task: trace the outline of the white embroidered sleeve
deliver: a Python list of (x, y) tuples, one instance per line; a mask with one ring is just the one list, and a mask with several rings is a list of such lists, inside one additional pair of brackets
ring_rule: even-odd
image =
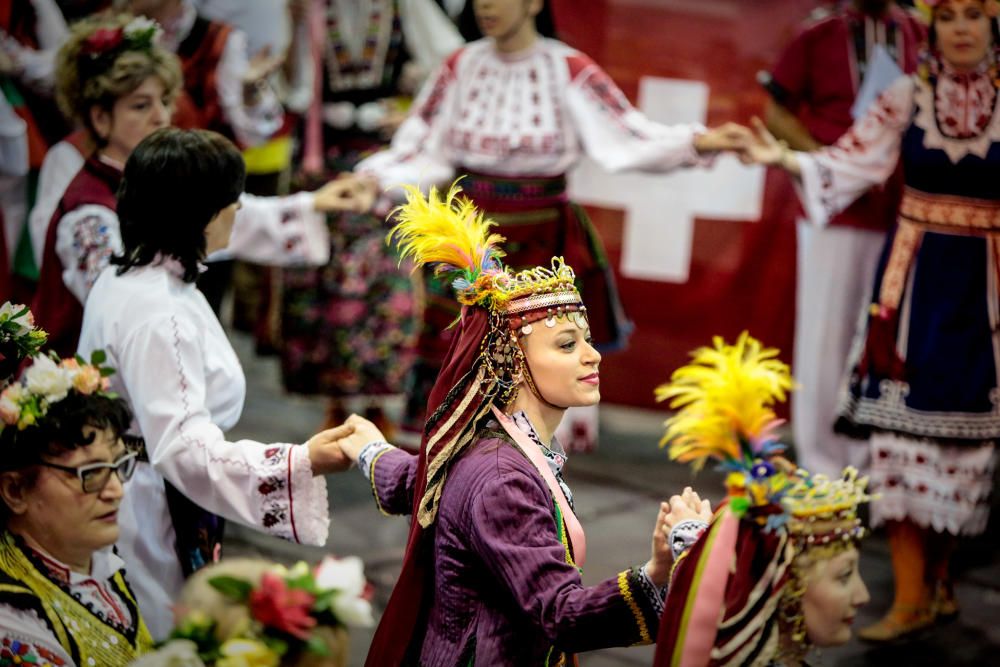
[(329, 236), (325, 215), (314, 211), (314, 194), (307, 192), (301, 192), (293, 195), (278, 197), (259, 197), (243, 193), (240, 199), (241, 207), (237, 213), (229, 245), (223, 253), (212, 254), (211, 260), (234, 257), (247, 261), (276, 266), (311, 265), (319, 266), (328, 262), (330, 253)]
[(882, 93), (865, 114), (833, 145), (812, 153), (796, 153), (802, 174), (796, 185), (807, 218), (814, 224), (824, 226), (833, 217), (846, 208), (871, 187), (884, 183), (893, 174), (899, 159), (902, 134), (912, 115), (914, 100), (914, 80), (903, 76)]
[[(20, 610), (0, 602), (0, 646), (8, 648), (16, 655), (12, 649), (14, 643), (18, 644), (19, 661), (13, 661), (9, 664), (53, 664), (72, 665), (73, 661), (65, 652), (45, 622), (33, 611)], [(63, 661), (58, 663), (54, 658)]]
[(103, 269), (109, 265), (111, 256), (122, 251), (119, 221), (115, 213), (104, 206), (89, 204), (70, 211), (57, 222), (55, 250), (62, 264), (64, 284), (83, 305), (91, 288)]
[[(404, 184), (413, 184), (425, 190), (431, 186), (448, 182), (454, 177), (454, 168), (446, 152), (446, 134), (451, 114), (455, 106), (455, 60), (453, 56), (425, 83), (415, 101), (407, 118), (397, 130), (389, 147), (363, 160), (357, 164), (354, 171), (375, 176), (383, 188), (391, 188)], [(401, 197), (401, 192), (397, 190), (392, 193), (395, 197)]]
[(700, 158), (693, 144), (694, 137), (706, 128), (697, 124), (681, 124), (669, 126), (654, 122), (635, 109), (607, 73), (596, 64), (577, 55), (578, 60), (586, 63), (574, 77), (566, 91), (566, 103), (576, 130), (588, 155), (608, 171), (639, 170), (653, 172), (668, 171), (678, 167), (699, 164)]
[(119, 370), (154, 469), (194, 502), (215, 514), (289, 540), (323, 546), (330, 530), (325, 477), (313, 476), (306, 446), (281, 443), (267, 444), (249, 440), (230, 442), (210, 418), (205, 402), (204, 352), (198, 328), (180, 312), (153, 319), (132, 332), (122, 344), (119, 353)]
[(283, 122), (283, 110), (276, 95), (269, 85), (262, 88), (256, 101), (252, 106), (244, 105), (243, 79), (249, 65), (246, 34), (234, 29), (227, 39), (217, 69), (217, 83), (219, 99), (225, 120), (232, 128), (239, 143), (247, 147), (260, 145), (274, 135), (280, 128)]
[(35, 203), (29, 215), (29, 229), (36, 266), (41, 266), (47, 232), (58, 205), (70, 183), (85, 163), (84, 157), (74, 145), (64, 140), (49, 148), (45, 155), (39, 174)]

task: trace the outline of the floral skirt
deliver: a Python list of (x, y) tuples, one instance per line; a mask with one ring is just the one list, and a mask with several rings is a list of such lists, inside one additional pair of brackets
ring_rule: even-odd
[(340, 214), (331, 220), (331, 262), (318, 269), (287, 269), (283, 273), (282, 342), (282, 372), (285, 388), (291, 392), (327, 395), (336, 398), (355, 396), (382, 396), (402, 393), (413, 362), (418, 323), (409, 265), (399, 265), (399, 256), (384, 242), (389, 225), (378, 217), (367, 214)]

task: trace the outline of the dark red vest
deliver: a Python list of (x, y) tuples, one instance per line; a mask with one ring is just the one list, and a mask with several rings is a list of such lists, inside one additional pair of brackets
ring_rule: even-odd
[(186, 129), (196, 128), (213, 130), (233, 140), (234, 136), (232, 129), (224, 119), (217, 89), (217, 70), (228, 38), (232, 30), (228, 25), (198, 17), (189, 34), (179, 46), (177, 54), (181, 61), (184, 82), (182, 90), (178, 96), (173, 121), (174, 126)]
[(90, 157), (68, 186), (47, 229), (39, 280), (32, 307), (37, 325), (49, 332), (48, 347), (64, 357), (75, 353), (82, 323), (83, 306), (64, 284), (62, 275), (64, 267), (56, 252), (56, 244), (58, 223), (64, 215), (80, 207), (90, 204), (104, 206), (114, 211), (116, 207), (116, 194), (122, 175), (119, 170), (98, 160), (96, 155)]

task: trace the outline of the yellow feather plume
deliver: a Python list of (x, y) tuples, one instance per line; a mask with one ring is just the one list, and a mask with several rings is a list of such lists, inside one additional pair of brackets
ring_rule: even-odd
[(405, 186), (407, 202), (393, 211), (397, 221), (387, 238), (387, 242), (397, 241), (402, 258), (411, 257), (417, 265), (434, 265), (437, 274), (450, 274), (461, 302), (468, 304), (482, 303), (488, 300), (491, 281), (486, 278), (501, 269), (497, 259), (505, 254), (497, 245), (505, 239), (500, 235), (489, 231), (496, 224), (485, 218), (466, 197), (459, 197), (462, 191), (456, 180), (443, 199), (433, 186), (426, 197), (415, 186)]
[(727, 345), (720, 336), (713, 338), (713, 347), (703, 347), (692, 353), (692, 362), (674, 372), (670, 382), (655, 389), (657, 401), (670, 401), (669, 406), (679, 411), (665, 422), (666, 432), (659, 445), (671, 444), (669, 451), (671, 458), (684, 462), (693, 462), (698, 469), (710, 458), (718, 460), (741, 459), (750, 453), (743, 449), (750, 444), (765, 439), (778, 421), (772, 407), (776, 401), (784, 401), (793, 384), (788, 366), (776, 358), (779, 352), (773, 348), (764, 348), (760, 342), (744, 331), (734, 345)]

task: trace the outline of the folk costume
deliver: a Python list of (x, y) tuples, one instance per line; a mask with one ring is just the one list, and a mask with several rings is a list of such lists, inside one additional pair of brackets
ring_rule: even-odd
[(670, 457), (698, 468), (713, 459), (725, 473), (728, 496), (707, 525), (697, 520), (685, 520), (671, 529), (670, 542), (685, 531), (702, 531), (696, 543), (677, 554), (658, 635), (654, 666), (766, 667), (791, 658), (801, 663), (810, 648), (801, 603), (810, 563), (831, 557), (856, 544), (865, 531), (856, 515), (859, 504), (870, 499), (865, 491), (866, 478), (859, 478), (855, 469), (847, 468), (836, 478), (810, 474), (779, 457), (785, 448), (774, 439), (773, 430), (778, 422), (771, 406), (783, 399), (793, 383), (787, 366), (775, 358), (779, 351), (764, 347), (744, 332), (734, 346), (716, 338), (712, 347), (696, 350), (692, 363), (674, 372), (670, 383), (657, 389), (658, 400), (668, 400), (677, 413), (667, 421), (664, 443), (670, 442)]
[[(31, 307), (41, 325), (50, 332), (52, 349), (61, 354), (71, 355), (76, 349), (81, 326), (83, 307), (92, 286), (111, 258), (122, 251), (119, 221), (115, 211), (117, 191), (122, 176), (122, 165), (94, 152), (65, 190), (47, 230), (38, 289)], [(326, 227), (322, 216), (313, 210), (314, 196), (308, 192), (281, 198), (243, 195), (226, 254), (273, 265), (318, 264), (326, 261), (328, 248)]]
[[(337, 410), (346, 401), (352, 410), (363, 411), (362, 399), (382, 408), (387, 398), (406, 394), (418, 328), (418, 315), (411, 272), (384, 241), (388, 226), (383, 216), (366, 213), (342, 213), (330, 218), (330, 263), (322, 268), (287, 270), (282, 277), (281, 332), (282, 375), (285, 388), (291, 392), (330, 396)], [(385, 147), (386, 140), (379, 124), (389, 110), (409, 102), (401, 80), (406, 67), (429, 72), (463, 42), (457, 31), (433, 0), (324, 0), (312, 9), (311, 26), (323, 34), (314, 35), (314, 94), (304, 122), (303, 177), (319, 174), (325, 179), (350, 170), (366, 156)]]
[(153, 641), (141, 617), (136, 598), (125, 576), (125, 563), (110, 547), (94, 552), (89, 575), (80, 574), (54, 558), (25, 544), (23, 540), (5, 531), (0, 537), (0, 663), (58, 667), (76, 665), (127, 665), (140, 655), (153, 648)]
[(298, 543), (324, 545), (329, 526), (325, 477), (314, 477), (307, 448), (299, 444), (228, 441), (223, 433), (238, 423), (246, 395), (246, 378), (226, 334), (201, 292), (191, 283), (183, 282), (180, 262), (165, 257), (150, 265), (131, 269), (119, 276), (114, 266), (104, 270), (92, 288), (84, 312), (80, 349), (105, 349), (110, 361), (118, 370), (111, 385), (134, 409), (134, 434), (145, 439), (145, 453), (121, 503), (119, 551), (130, 565), (138, 598), (154, 637), (163, 639), (172, 626), (172, 604), (187, 574), (218, 558), (224, 517)]
[[(499, 53), (492, 39), (478, 40), (453, 53), (424, 86), (409, 115), (394, 137), (390, 148), (362, 161), (355, 170), (374, 175), (386, 189), (404, 183), (426, 186), (450, 181), (457, 175), (466, 175), (462, 188), (484, 212), (499, 223), (499, 231), (507, 240), (507, 262), (514, 270), (545, 264), (552, 255), (563, 256), (574, 268), (588, 304), (594, 340), (602, 350), (623, 346), (629, 329), (602, 242), (583, 209), (567, 199), (565, 174), (586, 154), (610, 171), (634, 169), (659, 173), (699, 162), (692, 140), (702, 128), (696, 125), (665, 126), (652, 122), (635, 110), (610, 78), (591, 58), (555, 40), (540, 37), (531, 48), (516, 54)], [(426, 396), (454, 334), (446, 326), (458, 313), (447, 294), (428, 280), (425, 323), (419, 347), (420, 360), (408, 418), (418, 429), (423, 425)]]
[[(847, 464), (862, 465), (867, 459), (867, 447), (832, 431), (836, 417), (837, 395), (860, 313), (868, 303), (873, 276), (886, 233), (895, 220), (903, 185), (902, 170), (897, 169), (887, 183), (870, 191), (822, 225), (804, 217), (797, 222), (798, 256), (795, 342), (793, 368), (802, 385), (793, 398), (791, 423), (799, 463), (813, 472), (835, 475)], [(819, 9), (782, 53), (764, 84), (774, 101), (795, 115), (812, 137), (823, 145), (831, 145), (853, 125), (852, 106), (877, 46), (884, 47), (905, 74), (915, 72), (926, 30), (915, 16), (891, 2), (883, 15), (877, 18), (850, 5), (837, 10)]]
[(370, 480), (377, 505), (387, 514), (412, 514), (410, 535), (402, 572), (373, 641), (367, 665), (573, 665), (575, 652), (652, 641), (663, 596), (640, 567), (631, 568), (595, 586), (583, 587), (578, 569), (585, 563), (585, 536), (573, 509), (572, 496), (560, 476), (565, 457), (556, 442), (544, 447), (524, 413), (505, 414), (522, 376), (538, 395), (518, 339), (565, 318), (584, 329), (588, 323), (572, 269), (558, 257), (549, 266), (514, 273), (500, 264), (499, 238), (468, 200), (460, 199), (456, 187), (442, 200), (433, 188), (427, 201), (412, 187), (409, 203), (398, 211), (394, 233), (404, 254), (450, 280), (463, 307), (452, 345), (430, 400), (431, 413), (418, 457), (384, 443), (371, 443), (362, 451), (358, 466)]
[(997, 275), (1000, 252), (1000, 199), (994, 185), (1000, 162), (1000, 115), (994, 67), (988, 63), (965, 75), (934, 59), (926, 76), (899, 79), (836, 145), (814, 154), (800, 154), (803, 205), (814, 222), (823, 223), (871, 187), (884, 183), (901, 160), (906, 184), (898, 219), (887, 240), (876, 273), (869, 312), (851, 350), (848, 382), (840, 399), (838, 428), (853, 436), (871, 438), (872, 486), (882, 497), (872, 505), (872, 525), (891, 519), (909, 519), (918, 525), (954, 535), (982, 533), (986, 526), (995, 460), (994, 443), (1000, 433)]
[[(5, 526), (0, 532), (0, 665), (76, 666), (126, 665), (153, 647), (153, 641), (141, 615), (137, 599), (125, 575), (125, 564), (111, 545), (92, 552), (88, 573), (78, 572)], [(50, 408), (71, 394), (109, 397), (106, 375), (113, 371), (99, 364), (85, 364), (78, 359), (57, 360), (38, 356), (18, 380), (0, 392), (0, 441), (6, 453), (2, 470), (18, 470), (13, 461), (35, 460), (24, 448), (37, 446), (30, 431), (45, 423)], [(31, 315), (25, 307), (0, 306), (0, 350), (17, 358), (36, 354), (45, 340), (45, 333), (31, 326)], [(124, 482), (130, 473), (118, 470), (119, 479)], [(7, 377), (0, 377), (0, 387), (5, 386)], [(57, 513), (60, 508), (50, 505), (49, 510)]]

